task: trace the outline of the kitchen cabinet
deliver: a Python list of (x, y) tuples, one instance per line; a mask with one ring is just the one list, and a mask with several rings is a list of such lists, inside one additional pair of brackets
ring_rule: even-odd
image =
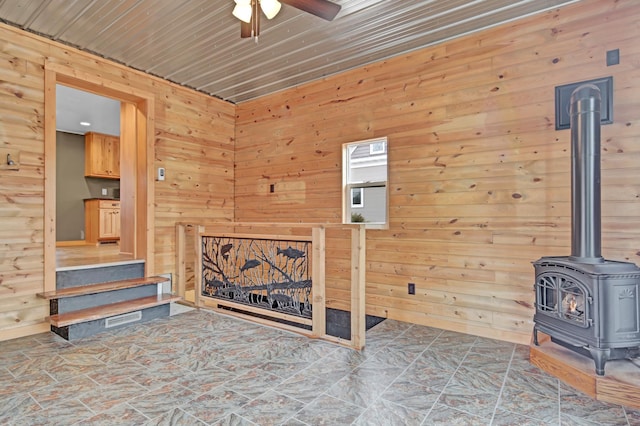
[(119, 137), (110, 135), (92, 132), (85, 133), (85, 176), (113, 179), (120, 179), (120, 142)]
[(120, 239), (120, 200), (89, 199), (91, 200), (85, 200), (85, 241), (88, 243), (93, 243), (97, 244), (108, 241), (116, 241)]

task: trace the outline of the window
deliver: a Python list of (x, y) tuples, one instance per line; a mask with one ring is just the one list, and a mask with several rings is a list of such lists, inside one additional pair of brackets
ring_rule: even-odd
[(387, 137), (345, 144), (343, 150), (343, 223), (365, 223), (368, 228), (386, 228), (388, 212), (387, 167)]
[(364, 206), (363, 201), (363, 188), (353, 188), (352, 186), (351, 191), (351, 207), (354, 208), (362, 207)]
[(370, 151), (370, 155), (380, 154), (384, 154), (386, 151), (386, 143), (384, 142), (374, 142), (369, 145)]

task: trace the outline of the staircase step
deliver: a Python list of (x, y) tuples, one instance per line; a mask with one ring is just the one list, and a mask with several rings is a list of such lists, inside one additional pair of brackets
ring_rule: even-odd
[(169, 294), (159, 294), (159, 295), (130, 300), (106, 305), (64, 313), (50, 316), (49, 319), (52, 326), (59, 327), (64, 327), (75, 324), (106, 318), (156, 306), (167, 304), (181, 299), (181, 297)]
[(154, 276), (153, 277), (139, 278), (108, 282), (90, 284), (74, 287), (65, 288), (36, 294), (38, 297), (49, 300), (54, 299), (58, 299), (78, 296), (105, 292), (148, 285), (156, 284), (168, 281), (166, 277)]

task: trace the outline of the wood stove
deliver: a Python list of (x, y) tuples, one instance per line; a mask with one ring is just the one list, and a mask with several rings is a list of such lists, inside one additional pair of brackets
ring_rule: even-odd
[(601, 255), (600, 171), (600, 91), (596, 86), (587, 84), (579, 87), (573, 92), (571, 99), (572, 191), (572, 243), (571, 256), (561, 257), (544, 257), (534, 262), (536, 278), (535, 287), (534, 343), (538, 345), (538, 330), (548, 334), (554, 342), (594, 359), (596, 373), (603, 376), (606, 361), (638, 356), (640, 349), (640, 269), (634, 263), (605, 260)]

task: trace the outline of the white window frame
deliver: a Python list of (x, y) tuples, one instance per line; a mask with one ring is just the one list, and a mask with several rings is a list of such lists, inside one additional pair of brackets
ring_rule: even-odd
[[(343, 161), (342, 165), (343, 185), (343, 223), (347, 224), (356, 223), (351, 221), (351, 207), (358, 209), (364, 206), (364, 188), (369, 187), (384, 187), (386, 192), (385, 197), (386, 202), (384, 216), (386, 221), (382, 222), (365, 222), (366, 229), (388, 229), (389, 225), (389, 191), (388, 178), (389, 174), (387, 157), (379, 154), (388, 152), (388, 141), (387, 137), (383, 137), (374, 139), (352, 142), (343, 144)], [(384, 164), (386, 167), (386, 179), (383, 181), (349, 182), (349, 166), (351, 170), (366, 166), (361, 159), (350, 161), (350, 155), (357, 146), (369, 144), (369, 154), (372, 155), (371, 151), (373, 144), (384, 143), (382, 153), (379, 149), (370, 160), (366, 161), (371, 165), (377, 165)], [(361, 188), (362, 202), (362, 206), (352, 205), (352, 190), (356, 188)]]

